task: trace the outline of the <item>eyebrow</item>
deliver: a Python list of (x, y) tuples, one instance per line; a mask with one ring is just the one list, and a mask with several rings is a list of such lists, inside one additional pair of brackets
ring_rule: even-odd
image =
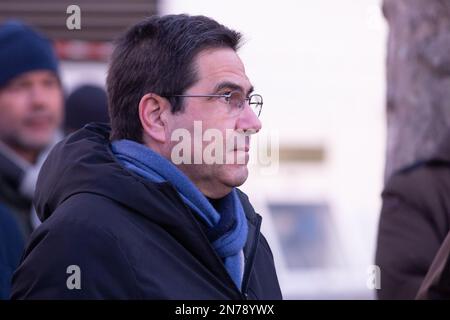
[[(235, 83), (227, 81), (223, 82), (222, 82), (216, 85), (213, 92), (216, 93), (224, 89), (230, 89), (234, 91), (239, 91), (243, 92), (244, 91), (243, 88)], [(254, 88), (252, 85), (246, 93), (246, 95), (247, 95), (251, 94), (254, 90)]]

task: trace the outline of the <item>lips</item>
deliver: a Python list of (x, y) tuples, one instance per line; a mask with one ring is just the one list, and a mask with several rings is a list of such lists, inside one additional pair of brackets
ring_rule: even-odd
[(246, 136), (240, 136), (234, 144), (235, 144), (233, 151), (238, 151), (249, 152), (250, 148), (249, 143), (250, 145), (250, 137)]
[(245, 135), (241, 133), (235, 131), (231, 133), (227, 133), (227, 140), (226, 138), (225, 144), (226, 152), (234, 153), (241, 154), (239, 153), (248, 154), (250, 150), (250, 136)]
[(26, 119), (25, 118), (24, 124), (25, 126), (36, 129), (43, 129), (47, 128), (51, 126), (53, 122), (53, 120), (51, 116), (37, 116), (35, 117), (30, 117)]

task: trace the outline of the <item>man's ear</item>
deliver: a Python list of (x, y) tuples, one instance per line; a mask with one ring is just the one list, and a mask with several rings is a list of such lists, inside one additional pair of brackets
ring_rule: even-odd
[(167, 115), (170, 111), (171, 106), (168, 100), (156, 94), (152, 93), (148, 93), (141, 98), (139, 105), (139, 116), (141, 124), (143, 128), (143, 134), (148, 136), (152, 139), (160, 143), (166, 143), (167, 119)]

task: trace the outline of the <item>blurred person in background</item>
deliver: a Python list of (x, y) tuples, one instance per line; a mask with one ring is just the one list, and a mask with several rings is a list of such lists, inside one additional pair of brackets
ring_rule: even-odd
[[(450, 231), (450, 132), (443, 141), (437, 153), (428, 159), (416, 163), (395, 173), (388, 181), (382, 194), (383, 203), (380, 219), (376, 257), (376, 264), (381, 268), (381, 289), (377, 291), (379, 299), (414, 299), (417, 295), (420, 287), (437, 253)], [(422, 289), (421, 297), (430, 296), (425, 294), (426, 289)]]
[(19, 223), (22, 234), (26, 237), (30, 234), (33, 228), (32, 199), (39, 170), (49, 149), (60, 137), (58, 130), (61, 124), (63, 115), (63, 95), (58, 73), (58, 62), (50, 41), (41, 34), (17, 20), (10, 20), (0, 26), (0, 201), (12, 212)]
[(64, 130), (67, 135), (81, 128), (85, 125), (91, 122), (98, 122), (109, 123), (108, 107), (107, 102), (107, 95), (104, 89), (95, 85), (86, 84), (77, 88), (67, 97), (65, 107), (65, 117)]
[[(53, 149), (43, 166), (35, 196), (37, 211), (43, 223), (33, 234), (23, 259), (13, 278), (12, 299), (25, 299), (282, 299), (271, 250), (260, 230), (262, 218), (256, 213), (245, 194), (236, 188), (246, 182), (250, 135), (261, 130), (261, 123), (258, 117), (262, 106), (262, 97), (255, 94), (242, 62), (236, 52), (242, 35), (204, 16), (170, 15), (149, 18), (135, 25), (119, 40), (110, 64), (107, 81), (111, 125), (89, 125), (70, 135)], [(176, 164), (172, 152), (178, 144), (171, 135), (176, 131), (185, 133), (187, 140), (194, 135), (195, 121), (200, 121), (205, 129), (214, 129), (226, 147), (216, 151), (246, 161), (226, 163), (190, 162), (195, 153), (184, 150), (189, 160)], [(231, 132), (243, 143), (226, 143), (226, 131)], [(203, 152), (208, 145), (201, 141), (196, 150)]]

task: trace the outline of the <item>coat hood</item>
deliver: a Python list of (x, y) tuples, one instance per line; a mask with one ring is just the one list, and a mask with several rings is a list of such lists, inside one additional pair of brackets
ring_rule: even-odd
[(117, 162), (110, 148), (109, 136), (110, 132), (109, 125), (92, 123), (70, 135), (55, 146), (46, 160), (40, 172), (36, 188), (34, 201), (37, 213), (41, 221), (45, 220), (68, 198), (79, 193), (93, 193), (103, 196), (141, 213), (152, 212), (148, 208), (153, 208), (159, 203), (157, 199), (172, 186), (168, 183), (153, 183), (145, 180), (125, 169)]

